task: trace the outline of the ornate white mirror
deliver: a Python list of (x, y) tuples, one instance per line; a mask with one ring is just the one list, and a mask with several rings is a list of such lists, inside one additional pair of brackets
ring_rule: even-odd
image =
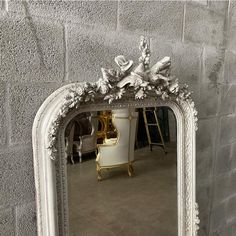
[[(166, 57), (151, 66), (149, 45), (146, 39), (142, 37), (140, 44), (141, 55), (138, 66), (134, 66), (132, 60), (126, 60), (124, 56), (117, 56), (115, 60), (119, 68), (114, 70), (109, 70), (102, 68), (102, 78), (93, 83), (77, 83), (69, 84), (60, 88), (47, 98), (38, 111), (34, 121), (33, 130), (33, 139), (34, 161), (37, 204), (38, 236), (75, 235), (96, 235), (87, 229), (94, 229), (97, 235), (115, 235), (106, 228), (107, 234), (99, 232), (99, 221), (88, 217), (89, 225), (84, 222), (79, 217), (88, 213), (95, 215), (95, 219), (99, 219), (95, 207), (99, 201), (103, 208), (100, 213), (106, 213), (103, 209), (113, 207), (107, 203), (115, 199), (108, 198), (115, 195), (110, 193), (116, 189), (121, 192), (126, 191), (129, 196), (140, 197), (142, 192), (142, 185), (147, 187), (149, 179), (156, 179), (156, 187), (150, 187), (157, 190), (162, 187), (158, 183), (158, 168), (153, 168), (154, 165), (165, 165), (165, 160), (170, 162), (173, 176), (169, 188), (164, 188), (176, 201), (169, 213), (175, 216), (173, 220), (166, 223), (168, 229), (173, 227), (174, 232), (163, 229), (164, 235), (193, 236), (197, 235), (199, 220), (195, 192), (195, 134), (197, 127), (196, 109), (186, 85), (181, 88), (178, 84), (178, 80), (170, 75), (170, 58)], [(175, 117), (177, 134), (176, 150), (165, 144), (165, 140), (159, 120), (159, 113), (172, 111)], [(153, 226), (147, 225), (149, 231), (143, 232), (149, 235), (160, 235), (161, 229), (155, 226), (158, 219), (159, 206), (163, 204), (158, 198), (151, 208), (154, 209), (152, 216)], [(145, 201), (141, 201), (133, 207), (144, 209), (148, 204), (148, 200), (155, 201), (154, 193)], [(124, 218), (128, 221), (133, 219), (119, 213), (116, 217), (108, 214), (106, 218), (115, 221)], [(158, 133), (159, 141), (152, 141), (152, 133)], [(138, 227), (146, 222), (136, 221), (132, 228)], [(119, 206), (123, 205), (124, 210), (131, 203), (122, 201)], [(112, 226), (119, 233), (119, 224)], [(134, 230), (126, 235), (137, 235)], [(164, 149), (154, 147), (155, 142)], [(146, 140), (142, 140), (142, 134), (146, 134)], [(149, 122), (149, 116), (156, 118)], [(139, 124), (142, 117), (144, 126)], [(132, 215), (132, 207), (128, 212)], [(126, 195), (120, 195), (121, 200)], [(113, 187), (110, 191), (107, 186)], [(165, 156), (163, 158), (157, 157), (161, 155)], [(78, 136), (77, 141), (74, 136)], [(145, 174), (141, 173), (145, 169)]]

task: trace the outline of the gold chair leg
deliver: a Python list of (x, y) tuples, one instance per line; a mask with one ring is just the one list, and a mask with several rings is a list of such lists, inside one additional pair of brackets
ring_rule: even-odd
[(98, 163), (97, 163), (96, 167), (97, 173), (97, 177), (98, 181), (101, 181), (102, 179), (101, 173), (101, 169)]
[(131, 167), (132, 174), (134, 174), (134, 169), (132, 164), (130, 164), (130, 169)]
[(128, 173), (129, 177), (132, 177), (134, 173), (134, 170), (131, 162), (130, 164), (129, 162), (128, 167)]

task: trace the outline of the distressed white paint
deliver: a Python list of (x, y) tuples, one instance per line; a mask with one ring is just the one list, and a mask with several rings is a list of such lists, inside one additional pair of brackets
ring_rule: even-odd
[(192, 100), (186, 86), (183, 88), (179, 88), (178, 81), (172, 79), (169, 74), (170, 59), (167, 57), (157, 63), (149, 70), (149, 60), (150, 52), (146, 41), (142, 38), (140, 46), (142, 54), (140, 58), (140, 64), (131, 73), (129, 70), (131, 65), (130, 61), (126, 61), (122, 55), (115, 59), (121, 67), (119, 71), (102, 70), (103, 74), (103, 78), (94, 83), (76, 83), (67, 85), (59, 89), (49, 96), (40, 108), (35, 118), (33, 126), (33, 139), (34, 161), (37, 207), (38, 236), (46, 236), (69, 235), (68, 220), (67, 181), (64, 134), (65, 127), (74, 116), (81, 112), (125, 108), (166, 106), (173, 110), (176, 117), (177, 125), (177, 191), (178, 213), (178, 236), (196, 236), (199, 222), (198, 215), (198, 209), (196, 201), (196, 187), (195, 160), (196, 151), (195, 147), (196, 117), (196, 111)]
[[(48, 135), (55, 117), (59, 114), (65, 98), (73, 85), (72, 84), (62, 87), (55, 92), (46, 100), (37, 113), (33, 127), (33, 138), (35, 178), (36, 186), (38, 230), (38, 235), (43, 236), (51, 236), (58, 235), (58, 219), (61, 224), (60, 235), (68, 235), (68, 212), (66, 180), (66, 166), (64, 154), (63, 135), (64, 129), (71, 118), (80, 112), (130, 107), (157, 106), (167, 106), (172, 109), (176, 117), (177, 123), (177, 158), (178, 162), (177, 166), (178, 180), (178, 236), (192, 236), (196, 235), (197, 229), (196, 230), (197, 213), (195, 205), (195, 130), (195, 114), (192, 105), (187, 101), (183, 101), (179, 103), (172, 101), (155, 100), (151, 98), (139, 101), (121, 102), (112, 105), (102, 102), (89, 105), (83, 105), (79, 108), (69, 112), (68, 117), (64, 118), (58, 128), (57, 141), (57, 154), (55, 160), (50, 159), (50, 152), (48, 149), (49, 142)], [(56, 161), (59, 167), (58, 172), (60, 177), (56, 177), (55, 168)], [(56, 182), (60, 183), (61, 188), (56, 190)], [(59, 198), (63, 204), (59, 207), (57, 202)], [(60, 211), (60, 217), (57, 216)]]

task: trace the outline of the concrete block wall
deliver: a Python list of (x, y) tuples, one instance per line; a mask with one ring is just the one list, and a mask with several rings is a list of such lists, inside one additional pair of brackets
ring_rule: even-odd
[(137, 61), (140, 54), (138, 49), (139, 37), (143, 34), (149, 36), (151, 40), (152, 62), (167, 55), (172, 57), (172, 73), (179, 77), (181, 83), (187, 82), (194, 93), (193, 97), (199, 112), (199, 129), (197, 135), (197, 198), (200, 208), (201, 227), (199, 232), (199, 236), (214, 235), (234, 236), (236, 231), (236, 85), (236, 3), (232, 1), (216, 1), (210, 0), (196, 1), (80, 1), (0, 0), (0, 41), (1, 53), (0, 76), (0, 220), (0, 235), (36, 236), (35, 196), (31, 136), (31, 130), (35, 114), (46, 97), (59, 87), (72, 81), (94, 81), (101, 76), (100, 67), (113, 67), (115, 55), (122, 54)]

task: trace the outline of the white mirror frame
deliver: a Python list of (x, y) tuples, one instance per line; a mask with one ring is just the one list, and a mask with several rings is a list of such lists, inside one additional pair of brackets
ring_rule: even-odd
[(120, 68), (119, 70), (107, 70), (102, 68), (103, 77), (96, 82), (92, 83), (74, 83), (61, 87), (48, 97), (37, 112), (33, 126), (33, 147), (36, 193), (38, 236), (46, 236), (69, 235), (69, 230), (67, 184), (67, 179), (64, 136), (65, 127), (72, 118), (81, 112), (113, 109), (129, 107), (151, 107), (166, 106), (173, 110), (177, 123), (177, 174), (178, 236), (196, 236), (199, 227), (198, 208), (196, 201), (196, 158), (195, 139), (197, 127), (196, 109), (188, 91), (186, 86), (180, 88), (177, 80), (170, 76), (169, 72), (170, 64), (170, 59), (166, 57), (156, 63), (153, 67), (149, 68), (149, 58), (150, 54), (149, 47), (146, 38), (141, 38), (140, 49), (143, 55), (139, 58), (140, 64), (132, 71), (132, 60), (126, 61), (124, 56), (119, 56), (114, 59)]

